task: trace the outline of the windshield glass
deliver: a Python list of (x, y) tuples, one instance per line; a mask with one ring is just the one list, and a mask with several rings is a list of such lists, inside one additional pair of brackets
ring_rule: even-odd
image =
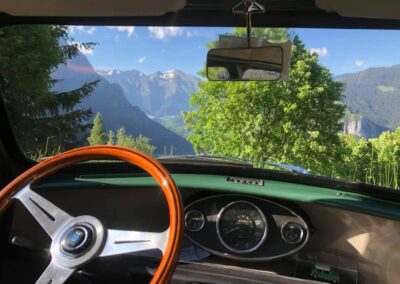
[(300, 166), (313, 174), (363, 182), (399, 189), (400, 137), (400, 76), (399, 31), (311, 29), (257, 28), (252, 31), (254, 36), (276, 43), (293, 41), (289, 81), (253, 82), (210, 82), (205, 77), (205, 62), (208, 50), (214, 46), (219, 35), (245, 35), (245, 28), (69, 26), (24, 26), (7, 27), (0, 29), (0, 91), (18, 142), (23, 152), (32, 159), (40, 160), (75, 147), (100, 144), (121, 145), (135, 148), (157, 156), (206, 154), (227, 156), (249, 160), (257, 167), (264, 167), (266, 162)]

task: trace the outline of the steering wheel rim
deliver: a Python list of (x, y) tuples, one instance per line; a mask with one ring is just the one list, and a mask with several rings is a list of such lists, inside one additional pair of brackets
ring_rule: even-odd
[(0, 212), (6, 209), (12, 199), (17, 199), (18, 194), (24, 187), (44, 178), (61, 169), (84, 161), (104, 159), (116, 159), (125, 161), (144, 170), (154, 178), (161, 188), (168, 205), (169, 213), (169, 227), (168, 240), (159, 265), (150, 283), (155, 284), (167, 283), (171, 278), (177, 263), (182, 242), (183, 236), (183, 210), (182, 201), (178, 190), (172, 178), (168, 172), (157, 160), (146, 154), (128, 147), (112, 146), (107, 146), (93, 146), (78, 148), (68, 151), (48, 159), (34, 166), (23, 173), (7, 185), (0, 193)]

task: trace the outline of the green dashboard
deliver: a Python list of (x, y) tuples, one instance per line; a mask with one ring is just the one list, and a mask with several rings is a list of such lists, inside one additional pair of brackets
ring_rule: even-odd
[[(189, 174), (171, 174), (178, 187), (182, 190), (186, 188), (197, 189), (216, 192), (241, 194), (306, 203), (315, 203), (372, 215), (398, 220), (400, 220), (400, 206), (398, 203), (382, 200), (357, 193), (343, 191), (322, 187), (291, 183), (287, 182), (264, 179), (262, 185), (242, 184), (229, 182), (227, 175)], [(152, 177), (134, 174), (89, 174), (72, 178), (58, 179), (54, 179), (40, 183), (37, 187), (53, 188), (58, 187), (111, 187), (149, 187), (158, 185)]]

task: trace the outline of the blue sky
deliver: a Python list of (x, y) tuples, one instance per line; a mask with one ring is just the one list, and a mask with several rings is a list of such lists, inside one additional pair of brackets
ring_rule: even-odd
[[(233, 30), (229, 28), (212, 28), (186, 27), (182, 28), (170, 27), (108, 27), (70, 26), (69, 32), (76, 42), (94, 42), (98, 43), (93, 50), (82, 50), (96, 69), (115, 69), (126, 70), (135, 69), (147, 74), (174, 69), (178, 69), (195, 75), (203, 66), (207, 53), (206, 44), (211, 41), (217, 39), (218, 35)], [(309, 49), (320, 54), (320, 62), (327, 67), (336, 75), (355, 72), (372, 67), (389, 66), (400, 64), (400, 31), (354, 30), (313, 29), (294, 29)]]

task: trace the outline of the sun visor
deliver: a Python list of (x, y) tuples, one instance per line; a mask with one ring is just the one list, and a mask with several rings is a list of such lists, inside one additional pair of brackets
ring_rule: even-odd
[(126, 16), (161, 16), (169, 12), (176, 12), (182, 9), (186, 6), (186, 0), (99, 0), (14, 0), (10, 1), (0, 1), (0, 12), (15, 16), (57, 16), (67, 17), (71, 16), (80, 17), (90, 16), (99, 17)]
[(315, 5), (319, 8), (328, 12), (335, 12), (341, 16), (346, 17), (362, 18), (385, 19), (400, 19), (400, 1), (398, 0), (333, 0), (315, 0)]

